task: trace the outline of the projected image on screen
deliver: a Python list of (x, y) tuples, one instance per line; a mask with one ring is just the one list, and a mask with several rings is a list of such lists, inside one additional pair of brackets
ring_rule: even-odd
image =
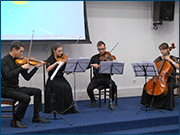
[(85, 28), (84, 9), (84, 5), (83, 1), (1, 1), (1, 40), (30, 40), (32, 33), (33, 29), (34, 31), (34, 40), (76, 40), (80, 38), (80, 40), (84, 40), (86, 38), (85, 35)]

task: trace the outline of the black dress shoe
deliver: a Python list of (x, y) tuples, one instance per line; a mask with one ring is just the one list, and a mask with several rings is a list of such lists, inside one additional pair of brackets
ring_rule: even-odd
[[(22, 128), (27, 128), (27, 125), (22, 124), (21, 121), (17, 121), (19, 120), (15, 121), (15, 127)], [(11, 120), (11, 125), (13, 128), (13, 124)]]
[(34, 123), (38, 123), (42, 121), (42, 123), (50, 123), (50, 121), (48, 120), (44, 120), (40, 117), (36, 118), (33, 117), (32, 122)]
[(115, 108), (112, 103), (109, 103), (108, 106), (110, 110), (115, 110)]
[(96, 103), (96, 101), (91, 101), (90, 108), (94, 108)]

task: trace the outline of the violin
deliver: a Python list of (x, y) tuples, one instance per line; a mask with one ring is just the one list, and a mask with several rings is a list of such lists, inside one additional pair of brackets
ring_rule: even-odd
[(112, 49), (110, 52), (107, 52), (106, 52), (102, 55), (100, 56), (99, 60), (102, 61), (111, 61), (116, 60), (116, 58), (113, 54), (112, 56), (111, 53), (109, 53), (112, 52), (114, 50), (119, 43), (119, 41)]
[(68, 61), (68, 57), (64, 54), (60, 55), (62, 56), (57, 57), (57, 61), (64, 61), (66, 64)]
[[(18, 66), (23, 65), (28, 63), (32, 66), (34, 66), (41, 60), (36, 60), (36, 58), (32, 57), (28, 58), (30, 59), (23, 57), (21, 58), (17, 58), (15, 61), (15, 62)], [(48, 65), (50, 64), (46, 63), (44, 64)]]
[(113, 54), (112, 56), (110, 52), (105, 52), (104, 54), (100, 56), (99, 60), (102, 61), (111, 61), (116, 60), (116, 58)]
[[(149, 80), (146, 85), (145, 89), (147, 94), (156, 96), (157, 97), (161, 98), (167, 95), (168, 91), (168, 86), (167, 79), (168, 81), (168, 76), (171, 75), (172, 71), (173, 71), (173, 67), (170, 63), (169, 61), (165, 60), (165, 57), (164, 59), (156, 63), (156, 67), (158, 70), (159, 77), (158, 75), (158, 77), (154, 77)], [(172, 45), (169, 49), (170, 52), (174, 47), (175, 49), (175, 45), (174, 43), (170, 44)], [(167, 51), (167, 53), (166, 56), (168, 53)]]
[[(53, 80), (58, 71), (61, 67), (61, 61), (53, 73), (50, 78), (50, 80)], [(80, 40), (80, 36), (79, 38), (74, 45), (74, 46), (69, 53), (68, 56), (67, 56), (63, 54), (62, 55), (61, 57), (65, 58), (66, 56), (66, 60), (65, 63), (67, 61), (68, 57), (72, 52), (79, 41)], [(57, 60), (61, 60), (62, 61), (64, 59), (60, 58), (62, 59), (58, 58), (57, 59)]]

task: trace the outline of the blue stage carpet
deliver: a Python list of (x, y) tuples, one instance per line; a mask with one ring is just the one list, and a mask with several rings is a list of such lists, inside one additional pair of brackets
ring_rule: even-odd
[[(118, 98), (118, 104), (116, 107), (115, 111), (111, 111), (102, 100), (102, 106), (100, 109), (98, 106), (98, 101), (95, 108), (89, 108), (90, 101), (78, 101), (77, 104), (80, 109), (80, 113), (76, 114), (70, 114), (62, 115), (66, 120), (73, 124), (72, 126), (60, 117), (57, 114), (57, 120), (54, 120), (54, 115), (51, 115), (48, 119), (52, 122), (48, 123), (42, 123), (36, 127), (37, 123), (32, 123), (33, 111), (33, 105), (29, 105), (26, 115), (22, 123), (28, 125), (28, 128), (23, 129), (10, 127), (11, 118), (1, 118), (1, 134), (179, 134), (179, 99), (175, 99), (175, 106), (174, 111), (162, 110), (164, 113), (160, 112), (159, 110), (147, 111), (144, 110), (139, 112), (136, 116), (136, 114), (142, 106), (140, 102), (141, 97), (131, 97), (127, 98)], [(48, 114), (41, 112), (40, 115), (44, 119)]]

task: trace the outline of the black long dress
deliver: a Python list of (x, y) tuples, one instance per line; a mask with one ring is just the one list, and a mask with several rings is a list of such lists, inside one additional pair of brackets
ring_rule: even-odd
[[(45, 101), (44, 112), (46, 113), (50, 113), (54, 110), (55, 110), (59, 113), (61, 113), (68, 108), (69, 108), (73, 101), (72, 92), (71, 86), (70, 85), (66, 79), (64, 78), (63, 73), (63, 72), (65, 68), (65, 63), (59, 70), (56, 75), (52, 81), (50, 79), (51, 76), (54, 72), (57, 66), (56, 66), (49, 72), (48, 73), (48, 79), (46, 84), (45, 95)], [(55, 60), (54, 56), (51, 56), (47, 59), (47, 63), (51, 63), (49, 64), (51, 65), (56, 62), (56, 58)], [(73, 113), (77, 113), (77, 112), (74, 108), (74, 106), (62, 114)]]
[[(171, 64), (173, 67), (173, 71), (171, 75), (173, 76), (169, 76), (167, 81), (168, 85), (168, 93), (162, 98), (155, 97), (153, 103), (153, 105), (152, 106), (159, 109), (165, 109), (173, 111), (174, 105), (174, 95), (173, 88), (176, 82), (175, 77), (171, 77), (174, 76), (176, 71), (175, 72), (176, 68)], [(146, 92), (145, 87), (146, 84), (145, 83), (143, 90), (141, 101), (141, 104), (148, 106), (152, 105), (151, 104), (152, 99), (152, 95), (148, 95)], [(155, 64), (156, 63), (162, 60), (162, 59), (163, 58), (159, 57), (155, 60)], [(174, 56), (170, 56), (172, 60), (173, 59), (175, 62), (176, 60), (174, 58)]]

